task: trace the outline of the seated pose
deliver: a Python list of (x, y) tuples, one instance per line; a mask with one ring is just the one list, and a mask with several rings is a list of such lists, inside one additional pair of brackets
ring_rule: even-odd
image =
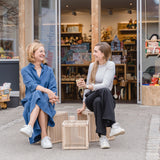
[(121, 128), (118, 123), (115, 122), (115, 114), (114, 110), (115, 106), (115, 101), (112, 96), (111, 91), (113, 86), (113, 82), (115, 73), (115, 66), (114, 62), (108, 60), (111, 54), (111, 48), (109, 44), (105, 42), (101, 42), (97, 44), (96, 43), (94, 50), (93, 56), (95, 57), (95, 62), (91, 63), (89, 67), (87, 78), (87, 82), (86, 82), (82, 79), (81, 79), (77, 82), (77, 86), (85, 88), (84, 94), (83, 97), (83, 104), (82, 108), (78, 109), (77, 112), (79, 114), (86, 109), (86, 105), (89, 110), (90, 110), (94, 112), (96, 125), (96, 134), (97, 132), (99, 136), (100, 146), (102, 148), (110, 148), (107, 137), (106, 136), (106, 127), (112, 127), (111, 130), (110, 136), (114, 136), (118, 135), (123, 134), (125, 133), (124, 129)]
[(34, 42), (28, 45), (26, 49), (27, 54), (28, 58), (29, 64), (21, 70), (21, 72), (26, 89), (25, 92), (25, 97), (22, 101), (22, 105), (24, 106), (24, 110), (23, 114), (26, 125), (22, 128), (21, 127), (20, 132), (28, 137), (29, 137), (30, 144), (37, 142), (41, 140), (41, 144), (42, 148), (52, 148), (52, 144), (49, 137), (47, 135), (47, 126), (49, 126), (53, 127), (55, 124), (53, 120), (53, 116), (55, 115), (56, 111), (54, 110), (55, 104), (58, 100), (58, 97), (56, 96), (57, 90), (56, 85), (56, 81), (52, 69), (46, 65), (43, 64), (43, 63), (45, 59), (45, 52), (43, 44), (39, 43), (38, 41), (34, 41)]

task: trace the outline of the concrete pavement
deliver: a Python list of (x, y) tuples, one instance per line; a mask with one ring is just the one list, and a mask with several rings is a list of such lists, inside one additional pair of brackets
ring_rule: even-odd
[[(24, 125), (24, 121), (22, 115), (23, 111), (23, 107), (21, 106), (14, 108), (9, 108), (5, 110), (0, 110), (0, 160), (21, 160), (19, 159), (28, 160), (83, 160), (81, 159), (93, 160), (97, 159), (104, 160), (160, 160), (159, 154), (160, 144), (160, 134), (159, 130), (160, 124), (160, 107), (151, 106), (143, 106), (135, 104), (117, 104), (116, 109), (116, 119), (126, 131), (125, 135), (118, 136), (114, 141), (110, 141), (111, 149), (100, 149), (98, 142), (94, 142), (90, 143), (88, 150), (62, 150), (62, 143), (54, 144), (52, 149), (42, 149), (40, 145), (31, 145), (28, 143), (28, 139), (19, 133), (19, 129)], [(56, 105), (56, 110), (63, 110), (68, 111), (70, 115), (76, 115), (77, 108), (81, 107), (81, 103), (64, 103)]]

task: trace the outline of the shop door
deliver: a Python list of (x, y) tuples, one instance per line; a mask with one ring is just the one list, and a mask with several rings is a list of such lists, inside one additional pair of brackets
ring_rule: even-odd
[[(160, 24), (159, 26), (160, 21), (159, 16), (160, 18), (160, 14), (159, 10), (160, 10), (159, 0), (137, 0), (137, 51), (137, 103), (142, 104), (144, 104), (145, 92), (145, 86), (151, 84), (153, 75), (157, 75), (160, 71), (160, 61), (158, 57), (159, 57), (160, 52), (159, 47), (160, 49), (160, 44), (158, 40), (160, 35), (159, 34), (159, 30)], [(153, 37), (154, 35), (154, 39), (153, 41)], [(142, 96), (143, 93), (143, 98)], [(152, 97), (147, 97), (150, 98)]]
[(36, 39), (40, 40), (40, 42), (44, 44), (45, 47), (47, 64), (49, 66), (53, 69), (54, 74), (56, 78), (57, 86), (58, 90), (58, 94), (61, 101), (61, 79), (60, 75), (61, 71), (60, 62), (61, 62), (60, 55), (60, 30), (60, 0), (34, 0), (34, 39)]

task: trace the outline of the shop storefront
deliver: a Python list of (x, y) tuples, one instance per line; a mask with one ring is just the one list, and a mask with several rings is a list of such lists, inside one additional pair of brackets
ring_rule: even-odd
[[(6, 0), (4, 1), (0, 1), (0, 87), (1, 85), (2, 87), (5, 82), (10, 82), (12, 90), (10, 96), (11, 96), (11, 100), (12, 101), (8, 102), (10, 106), (17, 106), (19, 103), (19, 53), (18, 49), (19, 37), (19, 27), (18, 16), (19, 12), (18, 11), (19, 7), (18, 0), (8, 1), (10, 0)], [(5, 96), (0, 96), (0, 97), (5, 99)]]
[[(158, 78), (160, 70), (159, 61), (159, 2), (155, 0), (139, 0), (127, 1), (128, 5), (124, 4), (125, 8), (109, 8), (103, 6), (108, 6), (104, 0), (89, 0), (83, 5), (90, 6), (86, 9), (82, 10), (80, 5), (79, 9), (69, 10), (73, 7), (74, 3), (61, 0), (23, 0), (5, 1), (1, 0), (0, 15), (1, 15), (0, 48), (0, 75), (0, 87), (4, 82), (8, 82), (12, 83), (11, 102), (15, 102), (15, 96), (17, 103), (24, 95), (24, 86), (19, 71), (27, 64), (25, 52), (26, 45), (36, 39), (38, 39), (45, 45), (47, 64), (52, 67), (56, 77), (58, 89), (58, 94), (62, 102), (67, 102), (80, 101), (78, 94), (78, 90), (76, 86), (76, 79), (80, 77), (86, 78), (87, 71), (89, 64), (93, 59), (92, 54), (93, 46), (99, 41), (106, 41), (112, 46), (112, 59), (116, 64), (116, 77), (114, 85), (113, 94), (117, 98), (118, 102), (132, 102), (142, 104), (151, 105), (153, 104), (147, 101), (147, 95), (150, 89), (158, 93), (158, 83), (157, 86), (148, 86), (154, 79)], [(151, 40), (152, 35), (156, 35), (157, 39), (156, 42)], [(159, 102), (153, 102), (156, 105)], [(148, 7), (152, 5), (152, 8)]]
[(143, 104), (146, 105), (160, 105), (160, 103), (159, 99), (157, 95), (159, 95), (159, 91), (160, 79), (159, 80), (160, 74), (159, 76), (160, 70), (160, 62), (159, 58), (160, 52), (159, 34), (160, 14), (160, 5), (158, 0), (140, 0), (138, 3), (138, 13), (139, 27), (138, 25), (139, 31), (137, 41), (139, 42), (138, 45), (139, 54), (138, 59), (139, 68), (138, 77), (138, 87), (139, 91), (138, 102)]

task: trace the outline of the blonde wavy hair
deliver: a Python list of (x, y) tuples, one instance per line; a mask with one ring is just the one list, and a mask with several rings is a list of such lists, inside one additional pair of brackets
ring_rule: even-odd
[(40, 47), (44, 47), (45, 46), (41, 43), (40, 42), (39, 40), (33, 40), (35, 41), (27, 45), (26, 50), (27, 58), (28, 62), (34, 63), (35, 62), (35, 58), (34, 54)]
[[(105, 42), (100, 42), (98, 43), (94, 46), (99, 46), (99, 48), (98, 49), (104, 54), (104, 58), (107, 62), (108, 61), (111, 55), (111, 48), (109, 44)], [(92, 69), (90, 78), (89, 83), (92, 84), (90, 83), (95, 83), (95, 78), (99, 63), (98, 61), (95, 61), (93, 65), (93, 68)]]

